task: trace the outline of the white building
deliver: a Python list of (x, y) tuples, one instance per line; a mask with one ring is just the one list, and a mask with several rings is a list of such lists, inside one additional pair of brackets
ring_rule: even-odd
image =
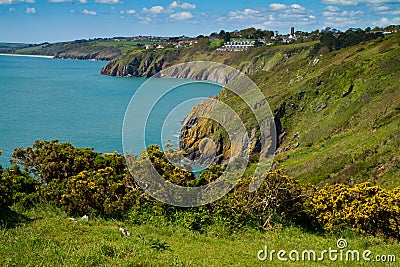
[(254, 47), (255, 45), (255, 41), (229, 41), (231, 42), (226, 42), (223, 47), (224, 50), (227, 51), (242, 51), (246, 50), (250, 47)]

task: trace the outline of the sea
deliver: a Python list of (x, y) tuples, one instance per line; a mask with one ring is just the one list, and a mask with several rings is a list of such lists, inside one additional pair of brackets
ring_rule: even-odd
[[(210, 83), (182, 83), (176, 79), (151, 79), (152, 83), (149, 90), (149, 79), (134, 77), (125, 78), (100, 75), (100, 70), (108, 62), (71, 60), (20, 56), (12, 56), (0, 55), (0, 150), (4, 151), (0, 159), (0, 164), (5, 168), (10, 166), (10, 161), (13, 150), (18, 147), (25, 148), (34, 144), (34, 140), (59, 140), (59, 142), (69, 142), (74, 146), (84, 148), (89, 147), (100, 153), (125, 152), (137, 154), (147, 146), (151, 144), (157, 144), (161, 146), (168, 142), (176, 146), (179, 140), (179, 132), (182, 127), (181, 123), (192, 107), (204, 99), (216, 95), (221, 90), (221, 86)], [(154, 95), (160, 94), (152, 110), (144, 109), (139, 105), (136, 107), (128, 104), (138, 102), (130, 100), (140, 91), (141, 102), (154, 101)], [(122, 130), (124, 126), (129, 125), (129, 136), (130, 146), (127, 150), (122, 144)], [(143, 116), (147, 118), (145, 128), (141, 125), (135, 125), (135, 121), (142, 121)], [(129, 122), (124, 121), (127, 109), (129, 113)], [(176, 87), (166, 93), (165, 88)], [(147, 83), (144, 92), (143, 85)], [(147, 91), (149, 96), (146, 100)]]

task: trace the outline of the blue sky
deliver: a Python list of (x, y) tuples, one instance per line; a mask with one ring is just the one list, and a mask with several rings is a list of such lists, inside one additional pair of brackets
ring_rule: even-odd
[(33, 43), (62, 41), (100, 37), (144, 35), (171, 36), (183, 35), (194, 36), (201, 34), (209, 34), (222, 29), (230, 31), (250, 27), (272, 30), (277, 30), (283, 33), (288, 33), (291, 26), (295, 26), (296, 30), (310, 30), (326, 28), (327, 26), (343, 30), (352, 27), (383, 26), (394, 24), (400, 24), (400, 0), (314, 0), (302, 1), (278, 0), (274, 1), (258, 0), (227, 1), (205, 0), (170, 1), (160, 0), (44, 0), (0, 0), (0, 42), (26, 42)]

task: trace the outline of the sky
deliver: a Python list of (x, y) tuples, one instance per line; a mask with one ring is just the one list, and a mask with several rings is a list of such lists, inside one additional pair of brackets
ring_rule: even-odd
[(351, 27), (385, 26), (393, 24), (400, 24), (400, 0), (309, 0), (305, 1), (285, 0), (268, 1), (264, 0), (231, 0), (227, 1), (207, 0), (149, 0), (9, 0), (0, 0), (0, 42), (12, 42), (35, 43), (65, 41), (103, 37), (135, 36), (140, 35), (171, 36), (188, 36), (207, 35), (221, 30), (230, 31), (252, 27), (286, 33), (290, 33), (290, 27), (294, 26), (296, 30), (307, 31), (328, 27), (345, 30)]

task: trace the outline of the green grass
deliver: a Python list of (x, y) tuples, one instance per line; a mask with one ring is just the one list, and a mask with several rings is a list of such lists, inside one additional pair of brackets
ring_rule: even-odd
[[(222, 225), (211, 226), (205, 233), (201, 234), (173, 225), (161, 221), (155, 224), (136, 225), (126, 222), (96, 218), (91, 218), (87, 221), (79, 219), (77, 223), (72, 222), (66, 214), (59, 210), (50, 206), (43, 206), (19, 214), (14, 211), (10, 214), (3, 212), (0, 216), (1, 220), (0, 237), (0, 265), (5, 266), (373, 266), (367, 262), (322, 261), (318, 262), (280, 262), (275, 255), (275, 260), (262, 262), (257, 259), (257, 253), (267, 245), (270, 250), (314, 250), (319, 252), (330, 247), (334, 249), (338, 238), (344, 237), (348, 243), (348, 249), (363, 251), (367, 249), (372, 251), (374, 255), (393, 255), (400, 257), (398, 243), (380, 238), (356, 235), (350, 232), (342, 236), (324, 235), (308, 232), (296, 227), (277, 228), (267, 232), (261, 232), (249, 229), (243, 229), (229, 235)], [(131, 237), (123, 236), (119, 231), (120, 226), (131, 231)], [(393, 262), (374, 266), (395, 266)]]
[(44, 44), (40, 45), (19, 49), (16, 50), (16, 53), (19, 54), (31, 54), (32, 52), (41, 51), (39, 50), (43, 48), (47, 46)]
[(210, 44), (211, 47), (220, 47), (224, 44), (224, 40), (213, 40), (215, 41), (211, 41)]

